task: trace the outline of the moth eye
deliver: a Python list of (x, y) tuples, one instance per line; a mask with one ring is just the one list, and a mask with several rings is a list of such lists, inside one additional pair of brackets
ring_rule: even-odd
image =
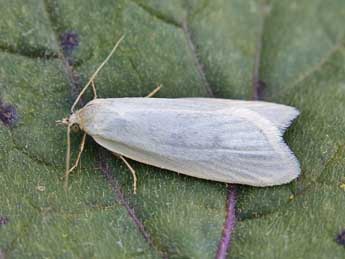
[(72, 131), (74, 132), (78, 132), (80, 129), (78, 124), (76, 123), (74, 123), (71, 127)]

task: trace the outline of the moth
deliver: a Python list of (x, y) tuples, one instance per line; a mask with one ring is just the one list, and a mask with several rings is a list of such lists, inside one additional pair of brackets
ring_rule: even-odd
[[(66, 182), (70, 173), (77, 165), (84, 146), (86, 134), (91, 136), (97, 143), (117, 155), (126, 163), (134, 177), (134, 193), (136, 189), (136, 178), (134, 170), (125, 158), (194, 177), (215, 181), (256, 186), (269, 186), (278, 185), (290, 182), (300, 174), (299, 162), (284, 141), (282, 137), (285, 131), (300, 113), (296, 108), (279, 104), (260, 101), (249, 101), (207, 98), (178, 98), (174, 99), (160, 98), (96, 98), (96, 91), (93, 81), (101, 67), (105, 64), (117, 47), (122, 37), (107, 58), (96, 71), (79, 95), (71, 109), (71, 115), (62, 121), (67, 127), (68, 148), (66, 162)], [(79, 128), (85, 132), (75, 165), (70, 169), (70, 128)], [(90, 84), (93, 88), (95, 98), (80, 109), (76, 111), (74, 109), (81, 96)]]

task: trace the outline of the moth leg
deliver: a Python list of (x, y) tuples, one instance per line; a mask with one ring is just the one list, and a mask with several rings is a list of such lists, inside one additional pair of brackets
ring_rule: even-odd
[(78, 153), (76, 161), (72, 167), (67, 171), (66, 170), (65, 177), (65, 188), (67, 189), (68, 182), (68, 178), (70, 173), (73, 172), (74, 169), (77, 168), (78, 165), (80, 161), (82, 152), (83, 152), (85, 145), (86, 137), (86, 133), (84, 133), (82, 139), (80, 146), (79, 153)]
[(123, 161), (130, 171), (133, 177), (133, 193), (136, 194), (137, 186), (137, 180), (136, 173), (135, 171), (126, 159), (121, 155), (114, 153), (112, 153), (116, 156), (117, 156)]
[(95, 85), (94, 80), (92, 80), (91, 83), (92, 88), (94, 97), (92, 98), (95, 99), (97, 98), (97, 93)]
[(148, 98), (152, 97), (161, 89), (161, 85), (158, 85), (155, 89), (146, 96), (144, 97)]

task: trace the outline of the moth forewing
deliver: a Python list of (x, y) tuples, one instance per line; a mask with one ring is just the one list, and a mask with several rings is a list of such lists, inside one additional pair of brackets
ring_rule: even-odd
[[(205, 98), (199, 99), (120, 98), (96, 99), (90, 102), (69, 119), (78, 124), (85, 132), (94, 138), (96, 142), (111, 151), (140, 162), (199, 178), (230, 183), (237, 183), (258, 186), (268, 186), (286, 183), (297, 177), (300, 171), (298, 161), (283, 140), (282, 135), (284, 130), (298, 114), (294, 108), (282, 105), (262, 102), (255, 102), (219, 100)], [(278, 115), (280, 120), (275, 119)]]

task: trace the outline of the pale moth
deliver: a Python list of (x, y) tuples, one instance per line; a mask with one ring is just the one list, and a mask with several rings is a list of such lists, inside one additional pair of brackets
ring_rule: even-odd
[[(210, 98), (179, 98), (175, 99), (153, 98), (111, 98), (103, 99), (97, 98), (95, 86), (93, 82), (97, 74), (115, 51), (123, 38), (123, 36), (116, 44), (108, 56), (92, 76), (75, 101), (71, 109), (71, 115), (61, 121), (67, 126), (67, 145), (65, 183), (66, 188), (69, 174), (77, 167), (84, 145), (86, 134), (90, 135), (97, 143), (120, 157), (127, 165), (134, 177), (134, 193), (136, 189), (136, 173), (124, 157), (129, 158), (146, 164), (191, 176), (204, 179), (228, 183), (235, 183), (254, 186), (269, 186), (278, 185), (290, 182), (298, 176), (300, 172), (299, 162), (282, 138), (285, 130), (299, 114), (297, 109), (284, 105), (260, 101), (246, 101)], [(70, 168), (70, 129), (77, 127), (84, 131), (79, 153), (74, 166)], [(91, 84), (95, 98), (80, 109), (75, 112), (75, 107), (82, 95)], [(160, 89), (157, 89), (147, 97), (150, 97)]]

